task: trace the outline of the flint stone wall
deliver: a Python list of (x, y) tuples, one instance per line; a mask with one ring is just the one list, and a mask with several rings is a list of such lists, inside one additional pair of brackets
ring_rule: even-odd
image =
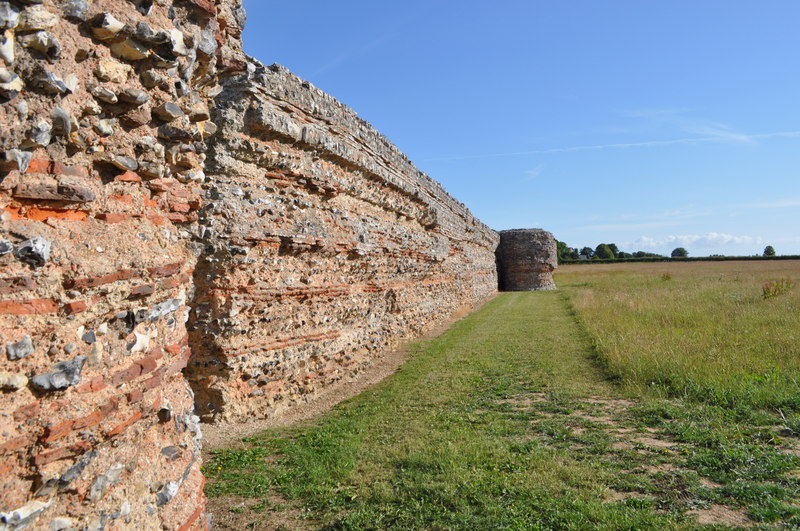
[(197, 218), (203, 201), (202, 176), (208, 139), (215, 129), (208, 117), (220, 76), (243, 67), (239, 39), (243, 14), (235, 1), (24, 0), (0, 3), (0, 149), (5, 155), (0, 168), (0, 529), (186, 529), (206, 527), (200, 456), (200, 430), (193, 406), (193, 394), (181, 371), (191, 356), (186, 327), (193, 295)]
[(461, 308), (496, 291), (494, 251), (499, 238), (433, 181), (418, 171), (396, 148), (343, 105), (277, 66), (266, 68), (242, 55), (240, 37), (244, 14), (237, 0), (17, 0), (0, 4), (0, 150), (5, 154), (0, 164), (0, 529), (201, 529), (207, 526), (200, 456), (199, 414), (208, 420), (239, 420), (271, 414), (362, 371), (383, 349), (421, 333)]
[(206, 172), (210, 182), (208, 203), (200, 215), (206, 251), (196, 269), (196, 315), (192, 323), (192, 343), (206, 346), (195, 354), (186, 371), (197, 395), (197, 411), (204, 419), (229, 420), (263, 417), (314, 394), (320, 388), (347, 380), (371, 364), (379, 353), (405, 339), (418, 336), (456, 311), (495, 293), (497, 284), (493, 253), (498, 235), (480, 222), (436, 182), (416, 169), (392, 144), (341, 103), (277, 65), (266, 67), (252, 59), (245, 74), (227, 79), (215, 105), (214, 120), (221, 129), (210, 151)]
[(527, 291), (550, 290), (556, 289), (552, 274), (557, 265), (557, 252), (556, 241), (551, 233), (540, 229), (513, 229), (499, 232), (500, 242), (496, 252), (500, 289), (504, 291)]

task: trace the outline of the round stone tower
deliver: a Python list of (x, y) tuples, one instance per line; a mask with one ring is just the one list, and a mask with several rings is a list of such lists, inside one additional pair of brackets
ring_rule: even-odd
[(556, 241), (551, 233), (540, 229), (513, 229), (499, 232), (500, 242), (496, 252), (498, 270), (499, 286), (501, 291), (520, 291), (551, 290), (556, 289), (552, 273), (557, 266), (557, 252)]

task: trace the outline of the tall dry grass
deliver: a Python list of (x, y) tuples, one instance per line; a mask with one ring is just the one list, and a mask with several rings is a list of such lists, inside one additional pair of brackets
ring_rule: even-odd
[[(639, 392), (684, 396), (726, 406), (773, 407), (800, 410), (800, 287), (800, 261), (723, 262), (604, 264), (561, 267), (555, 278), (594, 342), (600, 358), (611, 374)], [(772, 296), (764, 297), (764, 286), (791, 286)]]

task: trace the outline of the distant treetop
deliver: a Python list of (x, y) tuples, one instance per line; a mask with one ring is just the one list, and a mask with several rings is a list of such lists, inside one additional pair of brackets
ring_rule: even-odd
[(599, 259), (612, 259), (616, 258), (615, 254), (612, 249), (609, 245), (605, 243), (600, 243), (596, 248), (594, 252), (594, 256)]

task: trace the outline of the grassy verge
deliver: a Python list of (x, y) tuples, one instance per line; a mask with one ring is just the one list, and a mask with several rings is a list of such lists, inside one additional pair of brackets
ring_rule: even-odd
[[(579, 302), (589, 289), (597, 293), (606, 276), (579, 278), (566, 270), (561, 292), (504, 294), (433, 341), (418, 344), (410, 361), (394, 376), (361, 395), (343, 403), (311, 425), (270, 431), (245, 441), (243, 450), (218, 450), (206, 468), (212, 505), (218, 513), (243, 507), (226, 508), (224, 499), (245, 500), (246, 519), (237, 521), (236, 528), (419, 529), (673, 529), (800, 526), (800, 456), (791, 409), (784, 420), (774, 408), (761, 408), (765, 396), (789, 406), (786, 391), (754, 394), (759, 400), (700, 400), (696, 393), (677, 392), (682, 388), (633, 378), (597, 338), (602, 327)], [(636, 279), (648, 289), (679, 279), (661, 280), (661, 272), (654, 279)], [(702, 383), (702, 373), (676, 368), (676, 374), (692, 374)], [(609, 283), (603, 292), (611, 296), (614, 287)], [(723, 378), (714, 384), (724, 390)]]
[(773, 296), (765, 296), (772, 285), (800, 285), (800, 261), (783, 262), (607, 265), (592, 267), (568, 267), (559, 273), (559, 283), (604, 359), (608, 372), (641, 394), (661, 393), (729, 407), (781, 409), (785, 412), (800, 412), (800, 289), (791, 287)]

